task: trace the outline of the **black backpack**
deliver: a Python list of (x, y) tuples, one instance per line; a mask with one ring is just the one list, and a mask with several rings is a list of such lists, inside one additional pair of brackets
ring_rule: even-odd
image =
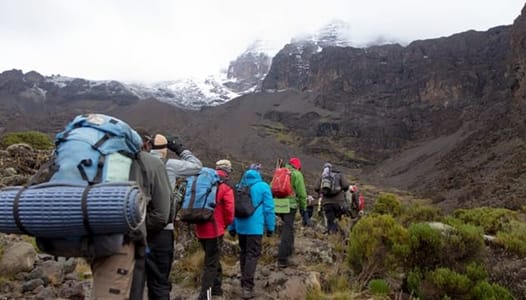
[(254, 207), (250, 193), (250, 187), (246, 186), (241, 186), (243, 187), (238, 187), (235, 191), (235, 217), (240, 218), (247, 218), (251, 216), (257, 209), (261, 205), (263, 201), (262, 201), (255, 207)]

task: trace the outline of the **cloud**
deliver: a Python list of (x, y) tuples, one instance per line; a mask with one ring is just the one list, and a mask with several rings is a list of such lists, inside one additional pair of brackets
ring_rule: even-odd
[(445, 36), (471, 29), (484, 30), (500, 25), (511, 24), (524, 5), (523, 0), (479, 1), (471, 0), (456, 1), (386, 0), (286, 0), (251, 1), (247, 0), (194, 0), (190, 1), (174, 0), (139, 1), (135, 0), (52, 0), (46, 1), (32, 0), (0, 1), (0, 71), (16, 68), (26, 71), (35, 70), (47, 75), (59, 73), (63, 75), (93, 79), (109, 79), (147, 81), (168, 80), (180, 77), (201, 76), (214, 73), (223, 68), (256, 39), (262, 39), (278, 50), (294, 36), (314, 32), (331, 20), (340, 19), (350, 23), (353, 42), (358, 45), (382, 38), (406, 43), (413, 40)]

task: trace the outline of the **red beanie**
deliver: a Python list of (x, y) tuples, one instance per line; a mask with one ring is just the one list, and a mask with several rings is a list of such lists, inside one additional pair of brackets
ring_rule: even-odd
[(290, 157), (289, 164), (291, 165), (298, 170), (301, 170), (301, 163), (300, 159), (296, 157), (292, 157), (291, 159)]

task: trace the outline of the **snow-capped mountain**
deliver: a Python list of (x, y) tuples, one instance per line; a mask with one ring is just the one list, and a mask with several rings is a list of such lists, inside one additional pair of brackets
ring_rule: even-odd
[(299, 36), (292, 39), (292, 43), (303, 42), (311, 42), (317, 45), (321, 48), (330, 46), (347, 47), (351, 46), (351, 29), (349, 24), (343, 21), (339, 20), (334, 20), (319, 29), (315, 34), (304, 36)]
[(272, 60), (270, 53), (275, 52), (270, 48), (262, 40), (257, 40), (247, 48), (245, 52), (238, 56), (235, 60), (230, 62), (228, 69), (226, 72), (227, 81), (224, 82), (224, 85), (235, 92), (242, 94), (255, 91), (260, 89), (262, 81), (267, 74), (270, 68)]
[(204, 106), (214, 106), (222, 104), (242, 94), (235, 92), (225, 85), (225, 78), (210, 76), (204, 79), (192, 79), (188, 78), (170, 81), (157, 82), (152, 84), (138, 83), (126, 83), (127, 88), (139, 98), (141, 99), (154, 98), (159, 100), (182, 108), (191, 109), (198, 109)]
[[(98, 81), (75, 78), (58, 75), (44, 76), (34, 71), (25, 74), (18, 70), (6, 71), (0, 74), (0, 88), (4, 85), (9, 85), (11, 89), (17, 90), (23, 97), (36, 101), (45, 101), (48, 96), (65, 101), (72, 99), (114, 100), (120, 102), (134, 101), (153, 98), (186, 109), (199, 109), (205, 106), (215, 106), (225, 103), (238, 96), (260, 90), (266, 77), (271, 70), (272, 59), (278, 51), (269, 46), (265, 41), (257, 40), (248, 46), (246, 50), (235, 59), (229, 63), (228, 68), (215, 75), (211, 75), (204, 78), (183, 78), (149, 84), (136, 82)], [(279, 53), (286, 52), (294, 57), (293, 65), (300, 70), (309, 71), (308, 58), (328, 46), (350, 46), (350, 30), (349, 25), (341, 21), (335, 21), (320, 29), (317, 33), (306, 37), (298, 37), (291, 39), (291, 43), (285, 46)]]

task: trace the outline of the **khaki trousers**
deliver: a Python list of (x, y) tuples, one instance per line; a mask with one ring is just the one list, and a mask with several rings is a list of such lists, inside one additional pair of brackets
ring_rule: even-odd
[(129, 299), (129, 297), (133, 275), (135, 260), (135, 247), (134, 243), (128, 243), (123, 245), (122, 249), (117, 254), (107, 257), (99, 258), (95, 259), (91, 265), (93, 276), (93, 284), (91, 298), (93, 300), (104, 300)]

